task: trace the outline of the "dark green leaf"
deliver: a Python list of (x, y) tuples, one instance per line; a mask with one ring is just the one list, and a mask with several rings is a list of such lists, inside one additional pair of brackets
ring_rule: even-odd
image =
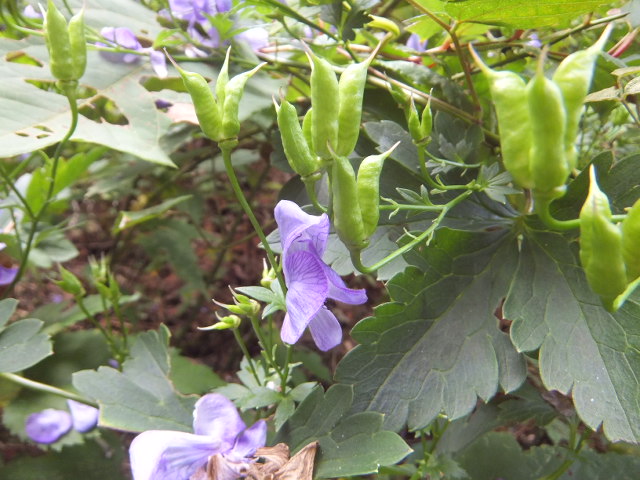
[(81, 370), (73, 375), (73, 384), (82, 393), (95, 399), (100, 404), (100, 425), (121, 430), (137, 432), (153, 429), (175, 430), (190, 432), (192, 428), (192, 413), (196, 398), (183, 396), (177, 392), (169, 379), (170, 363), (168, 348), (169, 334), (165, 326), (161, 326), (160, 330), (144, 332), (138, 336), (131, 350), (131, 357), (124, 363), (122, 372), (110, 367), (101, 367), (96, 371)]
[(496, 393), (499, 385), (507, 392), (518, 388), (524, 379), (526, 373), (523, 359), (517, 353), (506, 335), (499, 330), (495, 311), (506, 293), (516, 265), (517, 243), (506, 229), (485, 233), (472, 233), (442, 229), (428, 248), (408, 256), (412, 265), (389, 282), (388, 289), (393, 302), (377, 307), (374, 316), (361, 321), (352, 331), (352, 336), (361, 343), (340, 362), (336, 375), (339, 381), (354, 385), (354, 411), (372, 410), (384, 413), (386, 428), (399, 429), (407, 422), (410, 429), (420, 429), (427, 425), (441, 412), (453, 420), (466, 415), (476, 406), (477, 396), (487, 401)]
[(520, 352), (539, 350), (539, 366), (542, 379), (547, 389), (571, 395), (579, 415), (586, 424), (596, 430), (601, 424), (605, 434), (610, 440), (640, 441), (640, 411), (637, 400), (640, 396), (640, 384), (637, 373), (640, 369), (640, 297), (636, 294), (615, 314), (608, 313), (602, 306), (598, 297), (590, 290), (578, 261), (576, 253), (565, 237), (557, 234), (530, 229), (522, 244), (518, 270), (504, 307), (505, 317), (513, 320), (510, 333), (513, 342)]

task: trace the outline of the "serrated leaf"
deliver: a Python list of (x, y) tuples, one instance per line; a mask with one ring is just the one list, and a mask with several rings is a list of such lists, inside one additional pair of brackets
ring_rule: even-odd
[(131, 357), (124, 362), (122, 372), (109, 367), (101, 367), (96, 371), (85, 370), (73, 374), (73, 384), (82, 393), (96, 400), (100, 406), (100, 425), (120, 430), (136, 432), (158, 429), (192, 432), (192, 414), (196, 398), (183, 396), (177, 392), (169, 379), (170, 364), (168, 346), (169, 334), (167, 328), (162, 325), (159, 331), (148, 331), (139, 335), (131, 349)]
[(281, 442), (287, 443), (293, 452), (313, 441), (319, 441), (320, 452), (316, 459), (316, 478), (325, 478), (373, 473), (377, 472), (379, 467), (396, 463), (412, 451), (396, 433), (381, 430), (383, 419), (383, 415), (373, 412), (366, 412), (345, 416), (351, 405), (353, 394), (351, 387), (339, 384), (332, 386), (324, 395), (321, 387), (316, 388), (300, 405), (296, 411), (277, 434), (276, 443)]
[(640, 442), (640, 409), (637, 401), (640, 396), (640, 383), (636, 374), (640, 369), (640, 338), (637, 334), (640, 321), (640, 298), (635, 294), (616, 314), (610, 314), (603, 308), (599, 299), (589, 288), (575, 251), (562, 235), (532, 229), (523, 241), (518, 271), (504, 306), (505, 317), (513, 320), (510, 333), (512, 341), (519, 351), (531, 351), (539, 349), (539, 366), (542, 379), (547, 389), (567, 394), (571, 393), (578, 414), (586, 424), (595, 429), (602, 425), (605, 435), (613, 441), (622, 440), (632, 442)]
[(385, 427), (398, 430), (407, 422), (410, 429), (422, 429), (442, 412), (451, 419), (459, 418), (469, 413), (476, 405), (477, 397), (488, 400), (496, 393), (499, 385), (507, 392), (520, 386), (526, 375), (524, 361), (516, 352), (506, 335), (499, 330), (495, 310), (506, 293), (516, 265), (517, 244), (507, 229), (485, 233), (473, 233), (442, 229), (429, 247), (407, 257), (412, 265), (389, 282), (388, 289), (393, 302), (377, 307), (374, 316), (358, 322), (351, 335), (361, 343), (338, 364), (336, 377), (340, 382), (353, 385), (355, 394), (354, 411), (370, 410), (385, 413)]
[(30, 318), (20, 320), (6, 326), (7, 322), (17, 306), (17, 301), (13, 299), (5, 299), (0, 304), (0, 372), (11, 373), (23, 370), (37, 363), (53, 353), (50, 337), (40, 331), (43, 324), (41, 320)]

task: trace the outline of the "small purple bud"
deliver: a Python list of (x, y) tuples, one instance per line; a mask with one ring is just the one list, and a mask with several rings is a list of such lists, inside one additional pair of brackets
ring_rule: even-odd
[(26, 18), (37, 19), (41, 19), (43, 18), (42, 13), (41, 13), (35, 9), (32, 5), (28, 5), (24, 8), (23, 13), (23, 14)]
[(420, 53), (425, 51), (427, 46), (428, 40), (421, 41), (419, 35), (412, 33), (406, 43), (407, 47)]
[(55, 442), (64, 435), (71, 429), (72, 423), (71, 415), (65, 411), (53, 409), (45, 409), (43, 411), (31, 414), (26, 421), (25, 430), (28, 437), (36, 442), (44, 444), (50, 444)]
[(529, 37), (530, 39), (526, 44), (532, 47), (536, 48), (540, 48), (542, 47), (542, 43), (539, 39), (538, 35), (536, 33), (532, 33)]
[(14, 280), (18, 272), (18, 268), (6, 267), (0, 265), (0, 285), (7, 285), (11, 284)]
[(95, 428), (98, 422), (99, 410), (95, 407), (72, 400), (67, 400), (67, 404), (71, 413), (73, 428), (79, 432), (84, 433)]

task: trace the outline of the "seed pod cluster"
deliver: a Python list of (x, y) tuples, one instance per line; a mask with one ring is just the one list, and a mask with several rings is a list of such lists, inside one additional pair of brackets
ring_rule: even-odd
[(86, 69), (86, 45), (84, 27), (84, 9), (71, 18), (68, 24), (65, 18), (55, 5), (52, 0), (48, 0), (47, 10), (44, 14), (43, 28), (45, 35), (45, 39), (50, 59), (50, 69), (53, 76), (62, 82), (77, 82), (83, 75)]

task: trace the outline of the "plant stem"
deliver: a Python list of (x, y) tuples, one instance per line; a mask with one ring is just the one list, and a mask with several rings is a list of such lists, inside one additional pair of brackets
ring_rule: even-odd
[(387, 256), (370, 267), (365, 266), (362, 262), (361, 257), (361, 251), (351, 251), (351, 260), (355, 268), (359, 271), (366, 274), (373, 273), (382, 267), (413, 248), (420, 243), (432, 235), (435, 231), (448, 212), (454, 207), (470, 196), (474, 192), (471, 190), (467, 190), (446, 204), (441, 206), (442, 208), (440, 213), (429, 227), (417, 237), (408, 243)]
[(254, 364), (252, 359), (249, 353), (245, 343), (237, 328), (232, 328), (234, 336), (244, 355), (247, 360), (250, 369), (258, 385), (261, 385), (261, 383)]
[(38, 391), (52, 394), (76, 401), (98, 408), (98, 404), (86, 398), (74, 393), (49, 385), (39, 382), (11, 373), (0, 373), (0, 377), (27, 388)]
[(236, 197), (250, 221), (253, 227), (261, 241), (271, 265), (276, 273), (278, 281), (283, 291), (286, 292), (286, 286), (282, 272), (279, 271), (275, 256), (258, 221), (255, 216), (250, 205), (248, 203), (240, 186), (231, 161), (231, 147), (227, 144), (223, 142), (220, 146), (222, 153), (226, 172), (231, 184)]

